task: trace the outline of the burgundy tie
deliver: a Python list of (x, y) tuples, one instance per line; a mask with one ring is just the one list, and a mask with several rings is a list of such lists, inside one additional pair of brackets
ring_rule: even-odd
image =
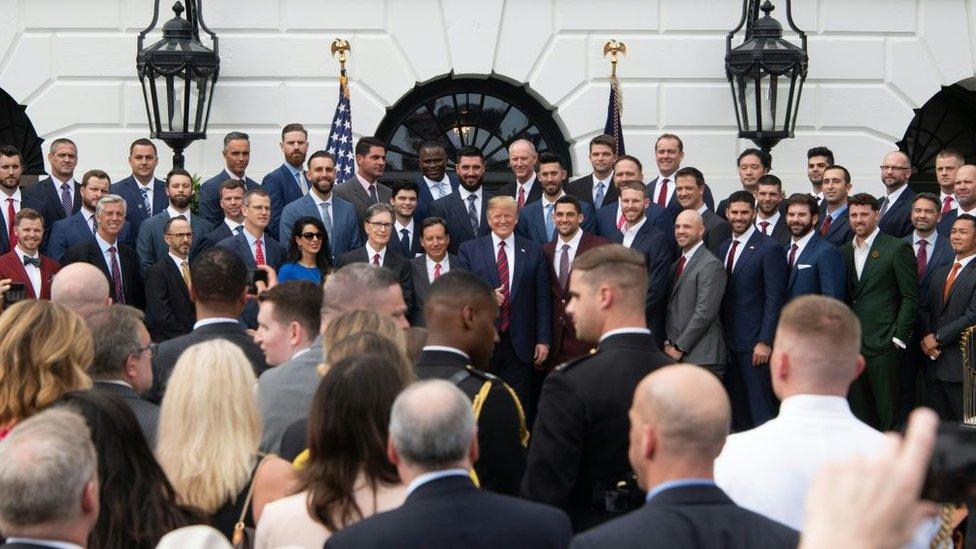
[(499, 331), (504, 332), (508, 330), (510, 321), (510, 306), (509, 269), (507, 255), (505, 251), (505, 241), (500, 241), (496, 260), (499, 280), (503, 297), (503, 301), (500, 307), (499, 326)]
[(820, 236), (824, 236), (828, 231), (831, 225), (832, 221), (832, 217), (829, 213), (827, 213), (824, 221), (819, 232)]
[(686, 258), (684, 254), (682, 254), (678, 262), (676, 270), (675, 279), (676, 281), (680, 277), (683, 272), (686, 262)]
[(436, 263), (434, 267), (433, 273), (433, 277), (435, 281), (436, 280), (441, 276), (441, 265), (440, 263)]
[(920, 280), (923, 277), (925, 273), (927, 265), (927, 248), (926, 250), (927, 241), (923, 239), (924, 240), (919, 240), (919, 247), (916, 259), (917, 269), (917, 275)]
[(734, 260), (736, 251), (739, 244), (739, 240), (733, 240), (730, 249), (726, 263), (726, 267), (727, 273), (731, 276), (733, 270), (734, 264)]
[(788, 267), (792, 268), (794, 264), (796, 258), (796, 254), (798, 250), (798, 245), (795, 243), (793, 243), (791, 249), (788, 260)]
[(761, 221), (760, 224), (762, 233), (768, 236), (768, 228), (770, 224), (770, 222), (766, 221)]
[(125, 304), (124, 291), (120, 268), (117, 256), (117, 251), (115, 246), (111, 246), (108, 250), (110, 253), (111, 265), (110, 265), (112, 281), (114, 292), (114, 302), (117, 304)]
[(666, 207), (667, 190), (669, 179), (664, 177), (661, 182), (661, 186), (658, 195), (657, 200), (657, 204), (662, 207)]
[(376, 253), (378, 254), (374, 254), (373, 258), (372, 263), (375, 266), (380, 266), (380, 254)]
[(524, 207), (525, 203), (525, 190), (524, 186), (519, 186), (518, 196), (517, 201), (518, 209), (520, 210)]
[(943, 202), (943, 206), (941, 212), (943, 214), (947, 213), (952, 210), (952, 206), (953, 196), (946, 196)]

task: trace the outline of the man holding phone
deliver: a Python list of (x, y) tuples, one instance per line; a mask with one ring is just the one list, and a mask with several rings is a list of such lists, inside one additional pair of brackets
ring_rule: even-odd
[(51, 281), (60, 268), (59, 264), (38, 252), (44, 235), (44, 219), (42, 214), (30, 208), (23, 208), (14, 216), (14, 230), (17, 237), (17, 243), (10, 251), (0, 257), (0, 280), (10, 279), (9, 288), (3, 292), (4, 307), (22, 299), (51, 299)]

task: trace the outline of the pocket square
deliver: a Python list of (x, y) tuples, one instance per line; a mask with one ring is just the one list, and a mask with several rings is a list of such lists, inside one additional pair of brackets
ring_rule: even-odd
[(811, 268), (812, 266), (808, 264), (798, 264), (797, 267), (798, 270), (802, 270), (804, 269)]

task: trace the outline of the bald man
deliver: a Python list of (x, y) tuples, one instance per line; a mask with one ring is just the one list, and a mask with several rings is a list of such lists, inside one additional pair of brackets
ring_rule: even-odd
[(855, 455), (874, 456), (885, 446), (885, 436), (855, 417), (846, 398), (851, 384), (865, 369), (865, 359), (860, 355), (861, 329), (858, 319), (848, 307), (836, 299), (817, 295), (806, 295), (794, 299), (783, 309), (776, 334), (771, 361), (772, 388), (782, 401), (779, 416), (754, 429), (730, 436), (715, 465), (715, 481), (739, 505), (796, 529), (803, 528), (806, 496), (813, 477), (824, 463), (849, 458)]
[(909, 188), (908, 183), (913, 170), (908, 155), (901, 151), (892, 151), (885, 155), (881, 167), (881, 178), (884, 185), (886, 194), (878, 199), (880, 215), (878, 226), (882, 232), (900, 238), (907, 236), (914, 230), (911, 221), (911, 214), (912, 206), (916, 193)]
[(68, 264), (60, 270), (53, 280), (51, 288), (51, 300), (85, 317), (112, 303), (109, 293), (109, 285), (107, 279), (100, 269), (88, 263), (78, 263)]
[(796, 531), (737, 505), (713, 481), (713, 462), (721, 451), (727, 435), (731, 417), (730, 404), (721, 382), (714, 376), (695, 365), (680, 364), (660, 369), (645, 377), (636, 388), (630, 409), (629, 460), (641, 489), (647, 491), (646, 502), (640, 509), (576, 537), (570, 547), (659, 548), (688, 547), (759, 548), (795, 548), (800, 540)]
[(964, 165), (956, 170), (954, 177), (954, 188), (957, 207), (952, 209), (948, 212), (942, 214), (941, 219), (937, 227), (938, 234), (948, 236), (951, 232), (952, 225), (959, 214), (967, 213), (976, 216), (976, 165)]
[(542, 195), (542, 185), (537, 183), (537, 175), (535, 169), (538, 158), (535, 146), (532, 142), (526, 139), (518, 139), (509, 146), (509, 166), (513, 173), (515, 180), (503, 186), (496, 194), (512, 196), (516, 201), (519, 210), (525, 205), (539, 200)]

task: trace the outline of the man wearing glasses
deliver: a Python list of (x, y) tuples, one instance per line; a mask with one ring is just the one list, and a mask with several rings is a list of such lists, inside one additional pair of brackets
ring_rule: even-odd
[(916, 193), (907, 187), (912, 171), (910, 160), (906, 154), (900, 151), (892, 151), (885, 156), (881, 166), (881, 178), (885, 187), (886, 195), (878, 200), (880, 219), (878, 225), (882, 232), (900, 238), (904, 237), (912, 233), (911, 212), (913, 203)]
[[(166, 209), (141, 223), (139, 229), (136, 248), (138, 253), (140, 274), (145, 277), (147, 271), (152, 265), (165, 258), (170, 247), (168, 241), (165, 237), (164, 226), (169, 219), (180, 216), (189, 222), (194, 237), (193, 244), (200, 244), (211, 230), (213, 226), (201, 216), (191, 214), (190, 204), (193, 194), (193, 184), (191, 174), (180, 168), (175, 168), (167, 174), (165, 190), (169, 203)], [(198, 246), (192, 246), (189, 253), (192, 259), (198, 252)]]
[[(146, 323), (153, 340), (159, 342), (174, 338), (191, 332), (196, 319), (196, 309), (190, 297), (191, 280), (189, 266), (189, 252), (194, 242), (191, 226), (184, 216), (176, 216), (167, 220), (164, 226), (164, 236), (169, 252), (146, 271)], [(146, 227), (148, 221), (141, 226)]]
[(397, 275), (408, 311), (412, 311), (413, 305), (413, 290), (411, 276), (411, 265), (409, 260), (387, 248), (393, 231), (395, 214), (393, 207), (387, 203), (377, 203), (368, 207), (365, 214), (363, 224), (367, 239), (365, 246), (347, 252), (339, 258), (339, 268), (354, 263), (366, 262), (372, 265), (386, 267)]

